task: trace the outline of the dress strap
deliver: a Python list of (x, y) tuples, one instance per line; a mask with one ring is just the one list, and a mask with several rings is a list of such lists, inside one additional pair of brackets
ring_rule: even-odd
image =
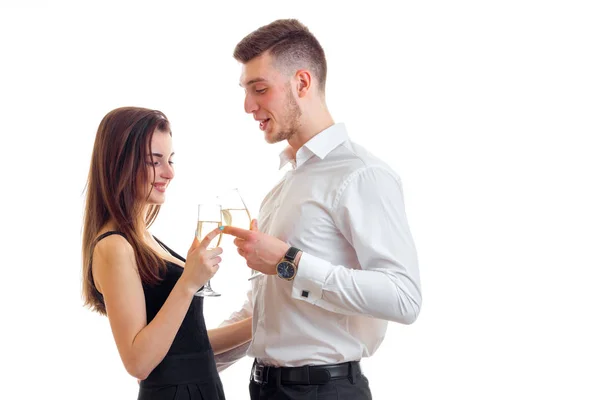
[(184, 262), (186, 262), (186, 259), (181, 256), (171, 249), (161, 241), (155, 236), (153, 236), (156, 241), (168, 252), (173, 256)]
[(95, 239), (94, 244), (94, 245), (101, 240), (108, 236), (116, 234), (121, 236), (125, 238), (126, 240), (126, 237), (124, 233), (117, 231), (109, 231), (104, 233)]

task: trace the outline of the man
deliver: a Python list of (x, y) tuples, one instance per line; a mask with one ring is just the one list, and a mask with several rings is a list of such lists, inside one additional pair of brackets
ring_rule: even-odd
[(343, 124), (336, 124), (326, 107), (325, 94), (327, 68), (324, 52), (316, 38), (297, 19), (275, 21), (249, 34), (235, 47), (234, 58), (242, 64), (241, 86), (245, 89), (245, 111), (253, 115), (269, 144), (287, 140), (289, 147), (280, 155), (281, 167), (291, 162), (292, 168), (265, 198), (261, 206), (258, 224), (254, 221), (252, 231), (227, 226), (223, 232), (236, 236), (234, 243), (251, 268), (266, 274), (254, 280), (251, 294), (243, 310), (233, 315), (229, 322), (253, 315), (253, 339), (246, 354), (255, 358), (250, 383), (251, 399), (371, 399), (368, 382), (360, 370), (359, 359), (373, 354), (383, 340), (388, 320), (409, 325), (417, 319), (421, 304), (420, 282), (416, 252), (405, 214), (402, 188), (398, 176), (384, 163), (350, 140)]

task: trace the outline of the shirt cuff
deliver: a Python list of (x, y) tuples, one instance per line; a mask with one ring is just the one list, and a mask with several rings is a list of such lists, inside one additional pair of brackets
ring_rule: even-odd
[(314, 305), (322, 297), (322, 293), (326, 278), (334, 267), (331, 263), (310, 255), (305, 252), (303, 252), (299, 263), (297, 273), (293, 281), (292, 292), (292, 298), (302, 300)]

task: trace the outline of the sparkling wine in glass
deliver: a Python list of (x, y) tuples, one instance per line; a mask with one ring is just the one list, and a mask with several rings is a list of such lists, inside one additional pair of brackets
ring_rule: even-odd
[[(203, 203), (198, 205), (198, 213), (196, 235), (199, 241), (202, 241), (207, 234), (222, 225), (221, 216), (221, 207), (218, 203), (212, 204)], [(210, 280), (208, 280), (204, 287), (195, 293), (194, 296), (207, 297), (217, 297), (221, 295), (220, 293), (214, 291), (211, 287)], [(220, 234), (210, 242), (207, 248), (209, 250), (219, 246), (222, 238), (222, 234)]]
[[(238, 188), (234, 188), (224, 192), (223, 194), (218, 197), (222, 210), (222, 219), (223, 225), (236, 227), (244, 229), (251, 229), (251, 224), (252, 218), (245, 202)], [(263, 275), (261, 272), (253, 270), (250, 280)]]

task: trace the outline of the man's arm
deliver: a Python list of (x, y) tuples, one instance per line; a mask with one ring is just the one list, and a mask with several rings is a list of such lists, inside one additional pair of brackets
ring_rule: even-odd
[(356, 270), (340, 265), (336, 265), (303, 252), (293, 286), (292, 296), (296, 299), (307, 302), (334, 312), (348, 315), (361, 314), (405, 324), (413, 323), (419, 314), (421, 303), (420, 281), (416, 251), (406, 217), (401, 183), (392, 173), (382, 167), (367, 167), (353, 174), (339, 192), (334, 203), (334, 223), (355, 250), (362, 269)]
[[(217, 370), (220, 372), (224, 370), (245, 356), (250, 345), (251, 341), (246, 341), (246, 342), (236, 347), (231, 348), (228, 350), (215, 355), (215, 359), (217, 366)], [(247, 294), (247, 299), (241, 309), (231, 314), (229, 318), (221, 323), (217, 329), (221, 329), (226, 326), (245, 320), (252, 317), (252, 312), (253, 308), (252, 303), (252, 290), (249, 290)], [(209, 330), (209, 337), (212, 346), (214, 338), (210, 338), (211, 335)]]
[(238, 347), (250, 341), (252, 337), (252, 316), (239, 321), (219, 326), (218, 328), (208, 330), (208, 335), (214, 354), (220, 354)]
[[(335, 265), (305, 252), (301, 253), (297, 274), (294, 279), (292, 294), (294, 298), (340, 314), (354, 315), (358, 314), (405, 324), (409, 324), (415, 321), (420, 311), (421, 301), (420, 281), (416, 251), (406, 218), (401, 183), (393, 173), (381, 167), (366, 167), (355, 172), (341, 185), (332, 207), (334, 222), (342, 234), (355, 250), (361, 269), (355, 270), (347, 266)], [(288, 244), (277, 238), (258, 231), (253, 231), (227, 226), (223, 232), (235, 236), (234, 243), (250, 268), (271, 275), (276, 274), (276, 266), (289, 248)]]

